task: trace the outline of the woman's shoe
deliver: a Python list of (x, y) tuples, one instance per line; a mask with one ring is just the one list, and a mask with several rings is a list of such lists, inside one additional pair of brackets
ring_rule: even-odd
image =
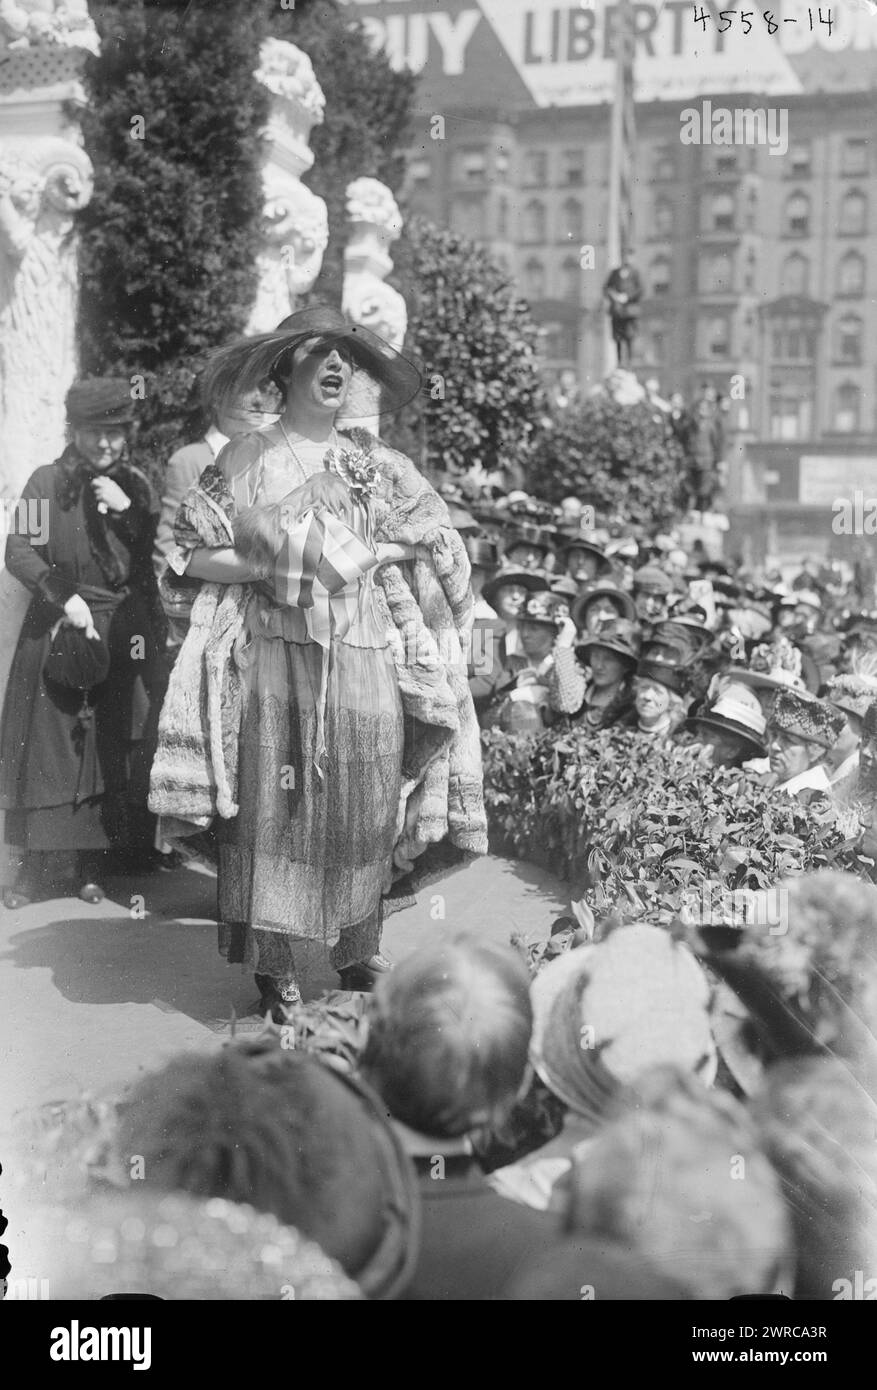
[(344, 990), (354, 992), (371, 993), (380, 976), (393, 970), (393, 964), (379, 952), (377, 952), (365, 962), (357, 962), (337, 971)]
[(104, 898), (105, 894), (103, 889), (99, 884), (90, 881), (81, 885), (78, 892), (78, 896), (83, 902), (94, 905), (100, 903)]
[(263, 1016), (268, 1014), (275, 1023), (282, 1024), (287, 1021), (289, 1009), (302, 1002), (301, 991), (295, 979), (281, 980), (257, 973), (254, 979), (260, 991), (259, 1011)]

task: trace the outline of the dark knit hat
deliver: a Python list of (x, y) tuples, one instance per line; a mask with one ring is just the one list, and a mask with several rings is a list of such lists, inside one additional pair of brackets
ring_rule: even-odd
[(843, 730), (846, 722), (845, 713), (826, 700), (822, 700), (794, 690), (784, 689), (778, 691), (770, 718), (772, 727), (784, 733), (818, 745), (826, 750), (834, 746)]
[(134, 419), (134, 401), (131, 395), (131, 384), (126, 378), (89, 378), (73, 383), (66, 396), (66, 412), (69, 423), (75, 428), (82, 428), (129, 424)]

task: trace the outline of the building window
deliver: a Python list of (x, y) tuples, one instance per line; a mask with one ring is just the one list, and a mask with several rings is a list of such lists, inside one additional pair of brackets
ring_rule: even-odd
[(773, 381), (770, 388), (769, 401), (769, 430), (771, 438), (777, 440), (796, 440), (808, 438), (811, 434), (812, 414), (812, 401), (809, 389), (801, 383)]
[(484, 148), (474, 147), (460, 149), (455, 155), (453, 167), (453, 179), (455, 183), (468, 182), (483, 182), (486, 177), (486, 154)]
[(836, 390), (834, 406), (834, 429), (839, 432), (850, 433), (857, 433), (860, 429), (861, 413), (861, 394), (860, 389), (856, 384), (847, 382), (840, 385)]
[(526, 297), (532, 301), (544, 299), (546, 286), (545, 279), (545, 267), (539, 259), (531, 257), (526, 262), (524, 266), (523, 284)]
[(655, 153), (654, 178), (661, 181), (676, 179), (676, 157), (675, 152), (671, 147), (659, 146)]
[(670, 288), (670, 262), (668, 257), (662, 256), (652, 259), (649, 277), (652, 296), (660, 296), (668, 293)]
[(719, 253), (705, 258), (701, 263), (701, 292), (724, 294), (731, 292), (733, 285), (733, 257), (726, 253)]
[(536, 242), (543, 243), (546, 239), (546, 215), (544, 203), (534, 199), (527, 203), (524, 209), (523, 223), (522, 228), (524, 242)]
[(837, 276), (837, 294), (845, 296), (853, 296), (865, 294), (865, 260), (857, 251), (850, 251), (839, 261)]
[(471, 198), (461, 198), (455, 200), (452, 206), (452, 224), (453, 230), (463, 236), (473, 240), (483, 239), (485, 232), (484, 204), (481, 199)]
[(867, 201), (865, 195), (857, 190), (852, 190), (845, 195), (841, 204), (839, 227), (840, 234), (861, 235), (866, 232), (867, 212)]
[(575, 199), (568, 199), (563, 202), (561, 213), (561, 239), (579, 242), (583, 239), (584, 233), (583, 208), (581, 203)]
[(568, 149), (561, 152), (560, 183), (565, 186), (584, 186), (584, 151), (580, 149)]
[(721, 232), (734, 230), (735, 221), (735, 201), (732, 195), (727, 193), (720, 193), (713, 196), (709, 204), (709, 220), (708, 229)]
[(706, 321), (703, 332), (704, 356), (717, 359), (724, 359), (730, 356), (730, 327), (728, 318), (724, 316), (716, 316)]
[(582, 268), (578, 260), (573, 257), (567, 257), (561, 264), (561, 297), (567, 301), (576, 304), (580, 304), (582, 285)]
[(810, 203), (808, 197), (802, 193), (793, 193), (786, 202), (784, 225), (785, 235), (805, 236), (809, 234), (810, 226)]
[(787, 295), (804, 296), (808, 293), (809, 277), (809, 259), (797, 251), (787, 256), (782, 266), (781, 279), (782, 292)]
[(548, 179), (548, 159), (547, 152), (543, 150), (529, 150), (524, 152), (523, 161), (523, 186), (528, 187), (546, 187)]
[(861, 363), (862, 357), (862, 345), (863, 327), (862, 320), (854, 315), (846, 315), (839, 321), (837, 343), (837, 360), (855, 365)]
[(812, 172), (812, 148), (809, 142), (799, 142), (794, 145), (790, 152), (790, 172), (793, 177), (809, 177)]
[(841, 173), (845, 175), (862, 175), (868, 173), (868, 146), (867, 139), (862, 137), (850, 137), (844, 140), (841, 161)]
[(802, 363), (812, 361), (815, 351), (815, 336), (812, 324), (809, 320), (794, 316), (774, 323), (772, 335), (772, 356), (775, 361)]
[(658, 198), (655, 202), (653, 219), (654, 231), (657, 236), (663, 237), (672, 236), (674, 220), (674, 212), (672, 203), (663, 198)]

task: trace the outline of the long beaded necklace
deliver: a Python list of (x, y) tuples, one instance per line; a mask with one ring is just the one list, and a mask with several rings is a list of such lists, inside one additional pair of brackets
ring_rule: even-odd
[[(280, 428), (294, 461), (298, 464), (305, 482), (309, 475), (306, 466), (294, 446), (281, 416), (279, 422)], [(338, 446), (337, 432), (333, 426), (326, 444), (326, 448), (324, 452), (324, 467), (325, 465), (325, 455), (329, 450)]]

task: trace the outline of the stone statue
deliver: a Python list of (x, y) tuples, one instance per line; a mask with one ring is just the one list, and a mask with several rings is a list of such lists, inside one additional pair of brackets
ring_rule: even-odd
[(14, 50), (39, 46), (59, 46), (99, 53), (99, 42), (97, 32), (89, 14), (87, 0), (0, 0), (0, 49), (7, 47)]
[(345, 251), (344, 310), (352, 320), (376, 332), (398, 350), (402, 347), (407, 331), (407, 308), (403, 295), (384, 282), (394, 266), (388, 249), (400, 235), (403, 223), (399, 209), (389, 188), (375, 178), (363, 177), (350, 182), (347, 189), (347, 210), (349, 222), (349, 236)]
[(253, 333), (271, 330), (294, 309), (297, 300), (311, 288), (319, 273), (328, 240), (328, 222), (326, 204), (298, 180), (276, 177), (265, 179), (265, 202), (263, 212), (263, 244), (257, 258), (259, 277), (257, 295), (247, 330)]
[(64, 444), (64, 396), (77, 371), (75, 335), (77, 296), (75, 213), (91, 199), (93, 167), (81, 147), (64, 138), (50, 137), (29, 149), (27, 160), (6, 160), (0, 150), (0, 436), (5, 456), (14, 459), (16, 475), (26, 477), (32, 469), (56, 458)]
[(298, 300), (311, 289), (319, 273), (328, 239), (327, 205), (301, 182), (301, 175), (311, 168), (314, 157), (308, 143), (312, 126), (324, 120), (325, 99), (306, 53), (286, 41), (269, 38), (262, 44), (256, 77), (271, 94), (271, 108), (265, 132), (266, 157), (263, 169), (264, 205), (261, 249), (257, 257), (259, 276), (256, 297), (246, 330), (252, 334), (271, 330), (297, 307)]

